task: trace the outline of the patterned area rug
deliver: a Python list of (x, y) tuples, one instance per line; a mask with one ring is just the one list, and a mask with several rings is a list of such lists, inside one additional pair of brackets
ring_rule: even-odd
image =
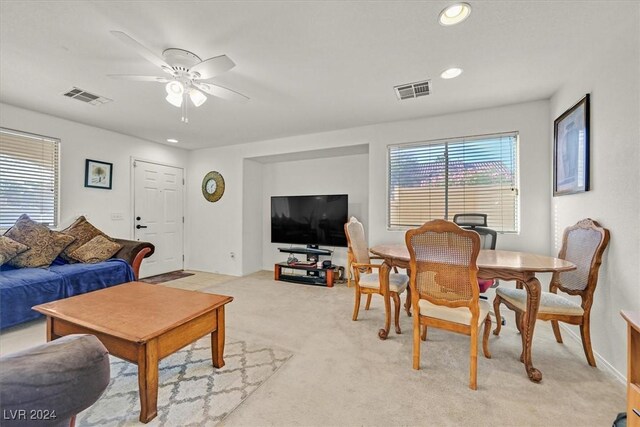
[[(236, 340), (228, 339), (225, 346), (225, 366), (220, 369), (213, 368), (211, 360), (210, 338), (207, 336), (161, 361), (159, 371), (158, 416), (146, 425), (151, 426), (213, 426), (217, 424), (229, 414), (274, 373), (293, 355), (289, 352), (283, 350)], [(137, 366), (117, 358), (111, 356), (111, 381), (104, 394), (94, 405), (77, 416), (76, 426), (118, 426), (145, 425), (138, 421), (140, 407), (137, 377)]]
[(179, 271), (175, 271), (162, 274), (145, 278), (140, 280), (142, 282), (154, 284), (162, 283), (194, 275), (194, 273), (189, 273), (182, 270), (177, 270)]

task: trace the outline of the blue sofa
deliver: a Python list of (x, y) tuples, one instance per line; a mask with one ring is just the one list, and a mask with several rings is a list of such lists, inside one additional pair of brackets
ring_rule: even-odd
[(143, 258), (150, 256), (155, 248), (150, 243), (116, 240), (124, 246), (114, 257), (103, 262), (92, 264), (77, 263), (70, 264), (58, 257), (49, 268), (16, 268), (6, 265), (0, 266), (0, 330), (43, 316), (30, 308), (36, 305), (101, 289), (132, 281), (137, 278), (140, 264)]

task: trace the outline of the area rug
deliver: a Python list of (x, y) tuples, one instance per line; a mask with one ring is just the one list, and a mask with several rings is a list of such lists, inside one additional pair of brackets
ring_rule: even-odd
[[(210, 338), (207, 336), (161, 361), (159, 370), (158, 416), (146, 425), (151, 426), (215, 426), (244, 401), (247, 397), (270, 377), (291, 357), (292, 353), (285, 350), (241, 340), (227, 339), (225, 347), (225, 366), (219, 370), (212, 366), (211, 357)], [(119, 426), (144, 425), (138, 421), (140, 406), (138, 391), (137, 366), (112, 356), (111, 361), (111, 381), (105, 392), (94, 405), (77, 416), (76, 426)]]
[(139, 281), (152, 284), (157, 284), (179, 279), (191, 276), (195, 273), (189, 273), (182, 270), (177, 270), (179, 271), (175, 271), (162, 274), (145, 278)]

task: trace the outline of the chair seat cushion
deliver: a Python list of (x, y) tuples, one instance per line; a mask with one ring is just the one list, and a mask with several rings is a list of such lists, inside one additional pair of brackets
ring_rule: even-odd
[[(419, 306), (420, 316), (425, 316), (465, 325), (470, 325), (472, 316), (468, 307), (461, 307), (453, 308), (444, 306), (436, 305), (424, 299), (419, 299)], [(478, 325), (482, 325), (490, 310), (490, 304), (484, 300), (479, 300), (479, 307), (480, 313), (478, 319)]]
[[(399, 294), (405, 291), (407, 287), (409, 281), (409, 277), (405, 274), (393, 273), (389, 273), (389, 287), (390, 291), (396, 292)], [(360, 274), (359, 284), (361, 287), (373, 289), (380, 289), (380, 282), (379, 273), (370, 273), (368, 274)]]
[[(585, 312), (580, 305), (560, 295), (542, 291), (539, 309), (539, 313), (582, 316)], [(522, 311), (526, 311), (526, 306), (527, 294), (525, 290), (509, 288), (498, 287), (495, 293), (517, 308)]]

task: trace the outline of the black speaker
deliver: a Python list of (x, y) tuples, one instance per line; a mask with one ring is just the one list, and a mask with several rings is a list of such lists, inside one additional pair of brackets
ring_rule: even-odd
[(332, 261), (330, 260), (326, 260), (322, 262), (322, 268), (327, 269), (332, 267)]

